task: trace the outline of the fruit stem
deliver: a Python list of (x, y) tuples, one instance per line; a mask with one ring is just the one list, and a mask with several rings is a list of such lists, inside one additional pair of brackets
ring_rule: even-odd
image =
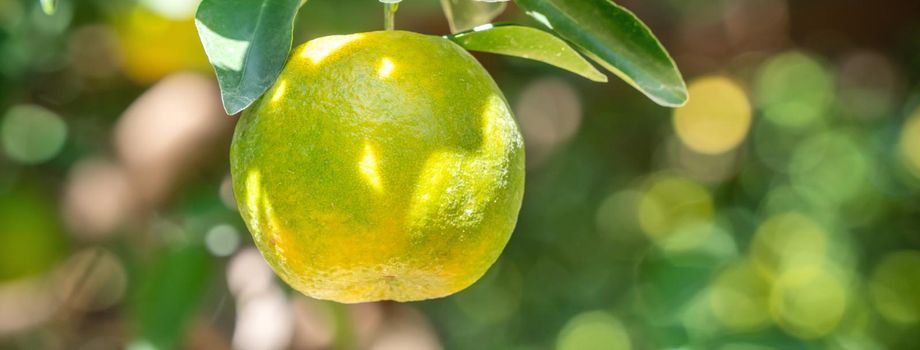
[(395, 13), (397, 10), (399, 5), (399, 1), (394, 2), (384, 2), (384, 22), (385, 30), (394, 30), (395, 24)]

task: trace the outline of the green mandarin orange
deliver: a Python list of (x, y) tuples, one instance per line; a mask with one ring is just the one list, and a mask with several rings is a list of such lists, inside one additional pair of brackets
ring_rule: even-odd
[(522, 199), (524, 183), (524, 143), (504, 96), (486, 71), (469, 53), (445, 38), (400, 31), (384, 31), (318, 38), (296, 48), (276, 82), (239, 120), (231, 148), (231, 171), (238, 206), (259, 250), (276, 273), (292, 287), (309, 296), (342, 302), (360, 302), (380, 300), (412, 301), (446, 296), (467, 287), (481, 277), (500, 255), (515, 226)]

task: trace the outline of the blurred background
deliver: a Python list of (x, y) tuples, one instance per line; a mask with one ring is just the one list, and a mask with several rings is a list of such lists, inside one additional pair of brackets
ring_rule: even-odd
[[(61, 0), (57, 14), (45, 16), (35, 0), (0, 0), (0, 349), (16, 349), (674, 349), (762, 350), (771, 349), (920, 349), (920, 2), (913, 0), (785, 0), (620, 1), (650, 25), (675, 58), (689, 84), (691, 101), (677, 111), (658, 107), (618, 79), (600, 85), (537, 62), (477, 54), (510, 100), (527, 142), (527, 190), (516, 231), (498, 263), (474, 286), (450, 297), (423, 302), (344, 305), (310, 299), (287, 288), (265, 265), (236, 211), (228, 175), (228, 144), (237, 118), (222, 113), (216, 82), (198, 41), (193, 19), (195, 0)], [(306, 4), (296, 22), (295, 44), (320, 36), (382, 29), (382, 7), (375, 1), (315, 1)], [(397, 15), (397, 28), (442, 35), (450, 32), (438, 0), (407, 0)], [(498, 20), (536, 25), (511, 4)]]

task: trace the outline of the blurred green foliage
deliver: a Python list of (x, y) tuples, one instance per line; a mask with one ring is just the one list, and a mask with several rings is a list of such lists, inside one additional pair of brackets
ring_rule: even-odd
[(3, 226), (3, 233), (0, 237), (0, 256), (3, 256), (3, 263), (0, 267), (0, 280), (7, 281), (47, 271), (62, 259), (66, 251), (66, 239), (58, 222), (52, 200), (45, 194), (28, 184), (21, 184), (15, 189), (4, 193), (0, 200), (0, 222)]
[[(528, 144), (527, 189), (517, 228), (501, 259), (477, 284), (451, 297), (411, 304), (380, 303), (342, 306), (309, 299), (288, 290), (260, 260), (235, 209), (227, 175), (227, 149), (234, 119), (222, 114), (216, 84), (197, 50), (190, 1), (59, 1), (56, 13), (46, 16), (37, 0), (0, 0), (0, 348), (162, 349), (283, 348), (514, 349), (912, 349), (920, 346), (920, 49), (917, 1), (858, 2), (758, 0), (691, 2), (622, 1), (653, 27), (687, 77), (692, 98), (683, 112), (659, 108), (621, 81), (600, 85), (536, 62), (477, 53), (510, 100)], [(319, 36), (381, 29), (381, 5), (369, 1), (310, 1), (296, 21), (295, 44)], [(398, 28), (441, 35), (450, 31), (436, 0), (407, 0), (399, 7)], [(497, 20), (534, 24), (513, 5)], [(138, 31), (154, 45), (127, 44)]]

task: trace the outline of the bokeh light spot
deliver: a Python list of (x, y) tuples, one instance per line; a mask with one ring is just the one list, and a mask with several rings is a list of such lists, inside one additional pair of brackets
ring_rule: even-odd
[(899, 147), (903, 162), (912, 173), (920, 178), (920, 107), (913, 112), (906, 123), (901, 132)]
[(188, 19), (193, 17), (196, 9), (201, 0), (141, 0), (141, 3), (155, 12), (163, 16), (176, 20)]
[(879, 313), (888, 321), (900, 324), (916, 324), (920, 319), (920, 252), (912, 250), (891, 253), (885, 256), (875, 268), (870, 281), (870, 291), (872, 300)]
[(113, 140), (118, 159), (131, 178), (135, 194), (145, 204), (162, 204), (199, 164), (220, 151), (221, 147), (229, 142), (234, 124), (224, 119), (226, 115), (221, 107), (219, 90), (215, 79), (192, 73), (179, 73), (164, 78), (137, 98), (120, 117), (113, 131)]
[(740, 157), (738, 156), (739, 152), (735, 149), (723, 153), (715, 154), (709, 154), (701, 153), (689, 147), (683, 142), (679, 140), (679, 136), (675, 136), (668, 139), (666, 146), (668, 163), (682, 174), (694, 180), (707, 184), (718, 184), (728, 179), (737, 174)]
[(90, 240), (100, 240), (112, 237), (122, 226), (128, 223), (137, 210), (137, 199), (129, 176), (123, 167), (114, 162), (98, 158), (89, 158), (78, 162), (71, 168), (62, 200), (63, 212), (65, 222), (72, 233), (80, 238)]
[(837, 69), (838, 77), (838, 85), (839, 103), (843, 114), (853, 119), (862, 120), (870, 120), (885, 117), (895, 106), (896, 98), (901, 87), (904, 83), (900, 74), (888, 58), (878, 52), (870, 51), (856, 51), (843, 58)]
[(237, 315), (232, 338), (233, 349), (286, 349), (290, 344), (294, 330), (293, 317), (293, 312), (283, 291), (278, 287), (273, 285), (271, 289), (247, 299), (237, 298)]
[(620, 320), (605, 311), (592, 311), (577, 315), (568, 321), (561, 331), (557, 339), (556, 350), (626, 350), (631, 349), (631, 342), (628, 334)]
[(846, 309), (847, 293), (840, 278), (816, 264), (800, 265), (783, 273), (776, 282), (771, 293), (770, 304), (774, 320), (787, 332), (797, 337), (806, 339), (820, 337), (828, 334), (834, 330), (840, 322)]
[(140, 339), (130, 342), (126, 347), (127, 350), (159, 350), (151, 341), (144, 339)]
[[(758, 160), (764, 164), (768, 169), (763, 170), (772, 170), (778, 172), (786, 172), (788, 169), (788, 164), (796, 149), (808, 135), (809, 131), (790, 129), (765, 118), (759, 118), (754, 123), (751, 138), (751, 142)], [(766, 174), (758, 169), (755, 173), (762, 176)]]
[(557, 78), (541, 78), (533, 82), (524, 88), (515, 107), (515, 111), (526, 143), (527, 153), (527, 167), (541, 166), (556, 149), (574, 136), (580, 127), (583, 108), (577, 91), (567, 81)]
[(770, 276), (776, 277), (789, 270), (794, 270), (801, 266), (823, 262), (826, 256), (828, 244), (828, 237), (823, 227), (807, 216), (797, 213), (782, 213), (769, 218), (758, 227), (751, 248), (752, 257), (757, 267)]
[(635, 232), (640, 228), (637, 219), (638, 206), (642, 196), (640, 192), (633, 190), (625, 190), (614, 193), (603, 200), (597, 210), (595, 218), (597, 227), (602, 233), (611, 237), (616, 237), (621, 235)]
[(434, 350), (438, 350), (443, 348), (432, 326), (424, 314), (412, 307), (405, 304), (399, 304), (389, 308), (387, 317), (382, 321), (374, 338), (367, 346), (359, 347), (372, 350), (403, 349)]
[(677, 227), (668, 235), (667, 239), (660, 241), (660, 247), (667, 251), (676, 252), (680, 252), (692, 250), (696, 248), (702, 248), (703, 244), (708, 242), (713, 236), (721, 232), (719, 227), (712, 222), (699, 220), (701, 221), (691, 221)]
[(674, 126), (678, 135), (683, 143), (695, 151), (706, 154), (718, 154), (726, 152), (736, 147), (745, 139), (751, 124), (751, 106), (743, 89), (736, 83), (729, 78), (718, 76), (699, 78), (689, 84), (689, 92), (692, 97), (685, 106), (674, 110), (673, 117)]
[(481, 325), (494, 325), (506, 322), (518, 311), (521, 301), (523, 278), (513, 263), (505, 261), (499, 261), (474, 285), (458, 294), (453, 299), (460, 311), (470, 319)]
[(226, 269), (226, 279), (229, 291), (238, 299), (246, 299), (265, 292), (274, 288), (275, 276), (271, 269), (256, 248), (252, 247), (247, 247), (234, 254), (228, 263)]
[(652, 178), (646, 186), (639, 204), (638, 216), (641, 228), (654, 240), (658, 243), (663, 243), (668, 239), (680, 228), (689, 224), (709, 221), (713, 215), (713, 205), (711, 196), (706, 188), (686, 178), (669, 175), (662, 175)]
[(219, 224), (210, 229), (205, 236), (205, 241), (207, 249), (216, 256), (228, 256), (235, 252), (240, 243), (240, 238), (239, 233), (236, 228), (228, 224)]
[(62, 149), (67, 137), (68, 129), (64, 121), (55, 113), (42, 107), (34, 105), (19, 105), (9, 109), (4, 117), (2, 125), (2, 145), (7, 156), (14, 160), (27, 164), (35, 164), (44, 162), (56, 156)]
[[(298, 349), (326, 349), (332, 346), (336, 330), (335, 317), (336, 307), (332, 304), (303, 296), (297, 295), (292, 297), (291, 306), (293, 312), (294, 332), (291, 348)], [(358, 310), (364, 311), (365, 307), (354, 310), (349, 310), (351, 319), (356, 323), (355, 328), (356, 337), (361, 338), (365, 327), (359, 327), (366, 323), (378, 323), (380, 318), (379, 312), (363, 312), (358, 315)], [(362, 306), (371, 306), (367, 308), (376, 311), (376, 304), (358, 304)]]
[(812, 137), (803, 142), (795, 151), (789, 163), (789, 172), (794, 188), (801, 192), (815, 195), (828, 204), (840, 204), (849, 200), (859, 198), (860, 191), (864, 191), (870, 168), (869, 160), (862, 149), (847, 135), (841, 132), (826, 132)]
[(719, 273), (710, 288), (708, 296), (709, 304), (714, 315), (724, 326), (734, 331), (750, 331), (764, 327), (770, 323), (770, 317), (768, 307), (770, 288), (769, 282), (762, 278), (750, 261), (741, 261), (730, 266)]
[(778, 124), (788, 127), (798, 128), (807, 126), (817, 121), (826, 113), (833, 96), (833, 85), (832, 78), (826, 68), (814, 58), (801, 52), (792, 51), (777, 55), (769, 59), (759, 70), (756, 83), (756, 103), (763, 111), (765, 117)]

